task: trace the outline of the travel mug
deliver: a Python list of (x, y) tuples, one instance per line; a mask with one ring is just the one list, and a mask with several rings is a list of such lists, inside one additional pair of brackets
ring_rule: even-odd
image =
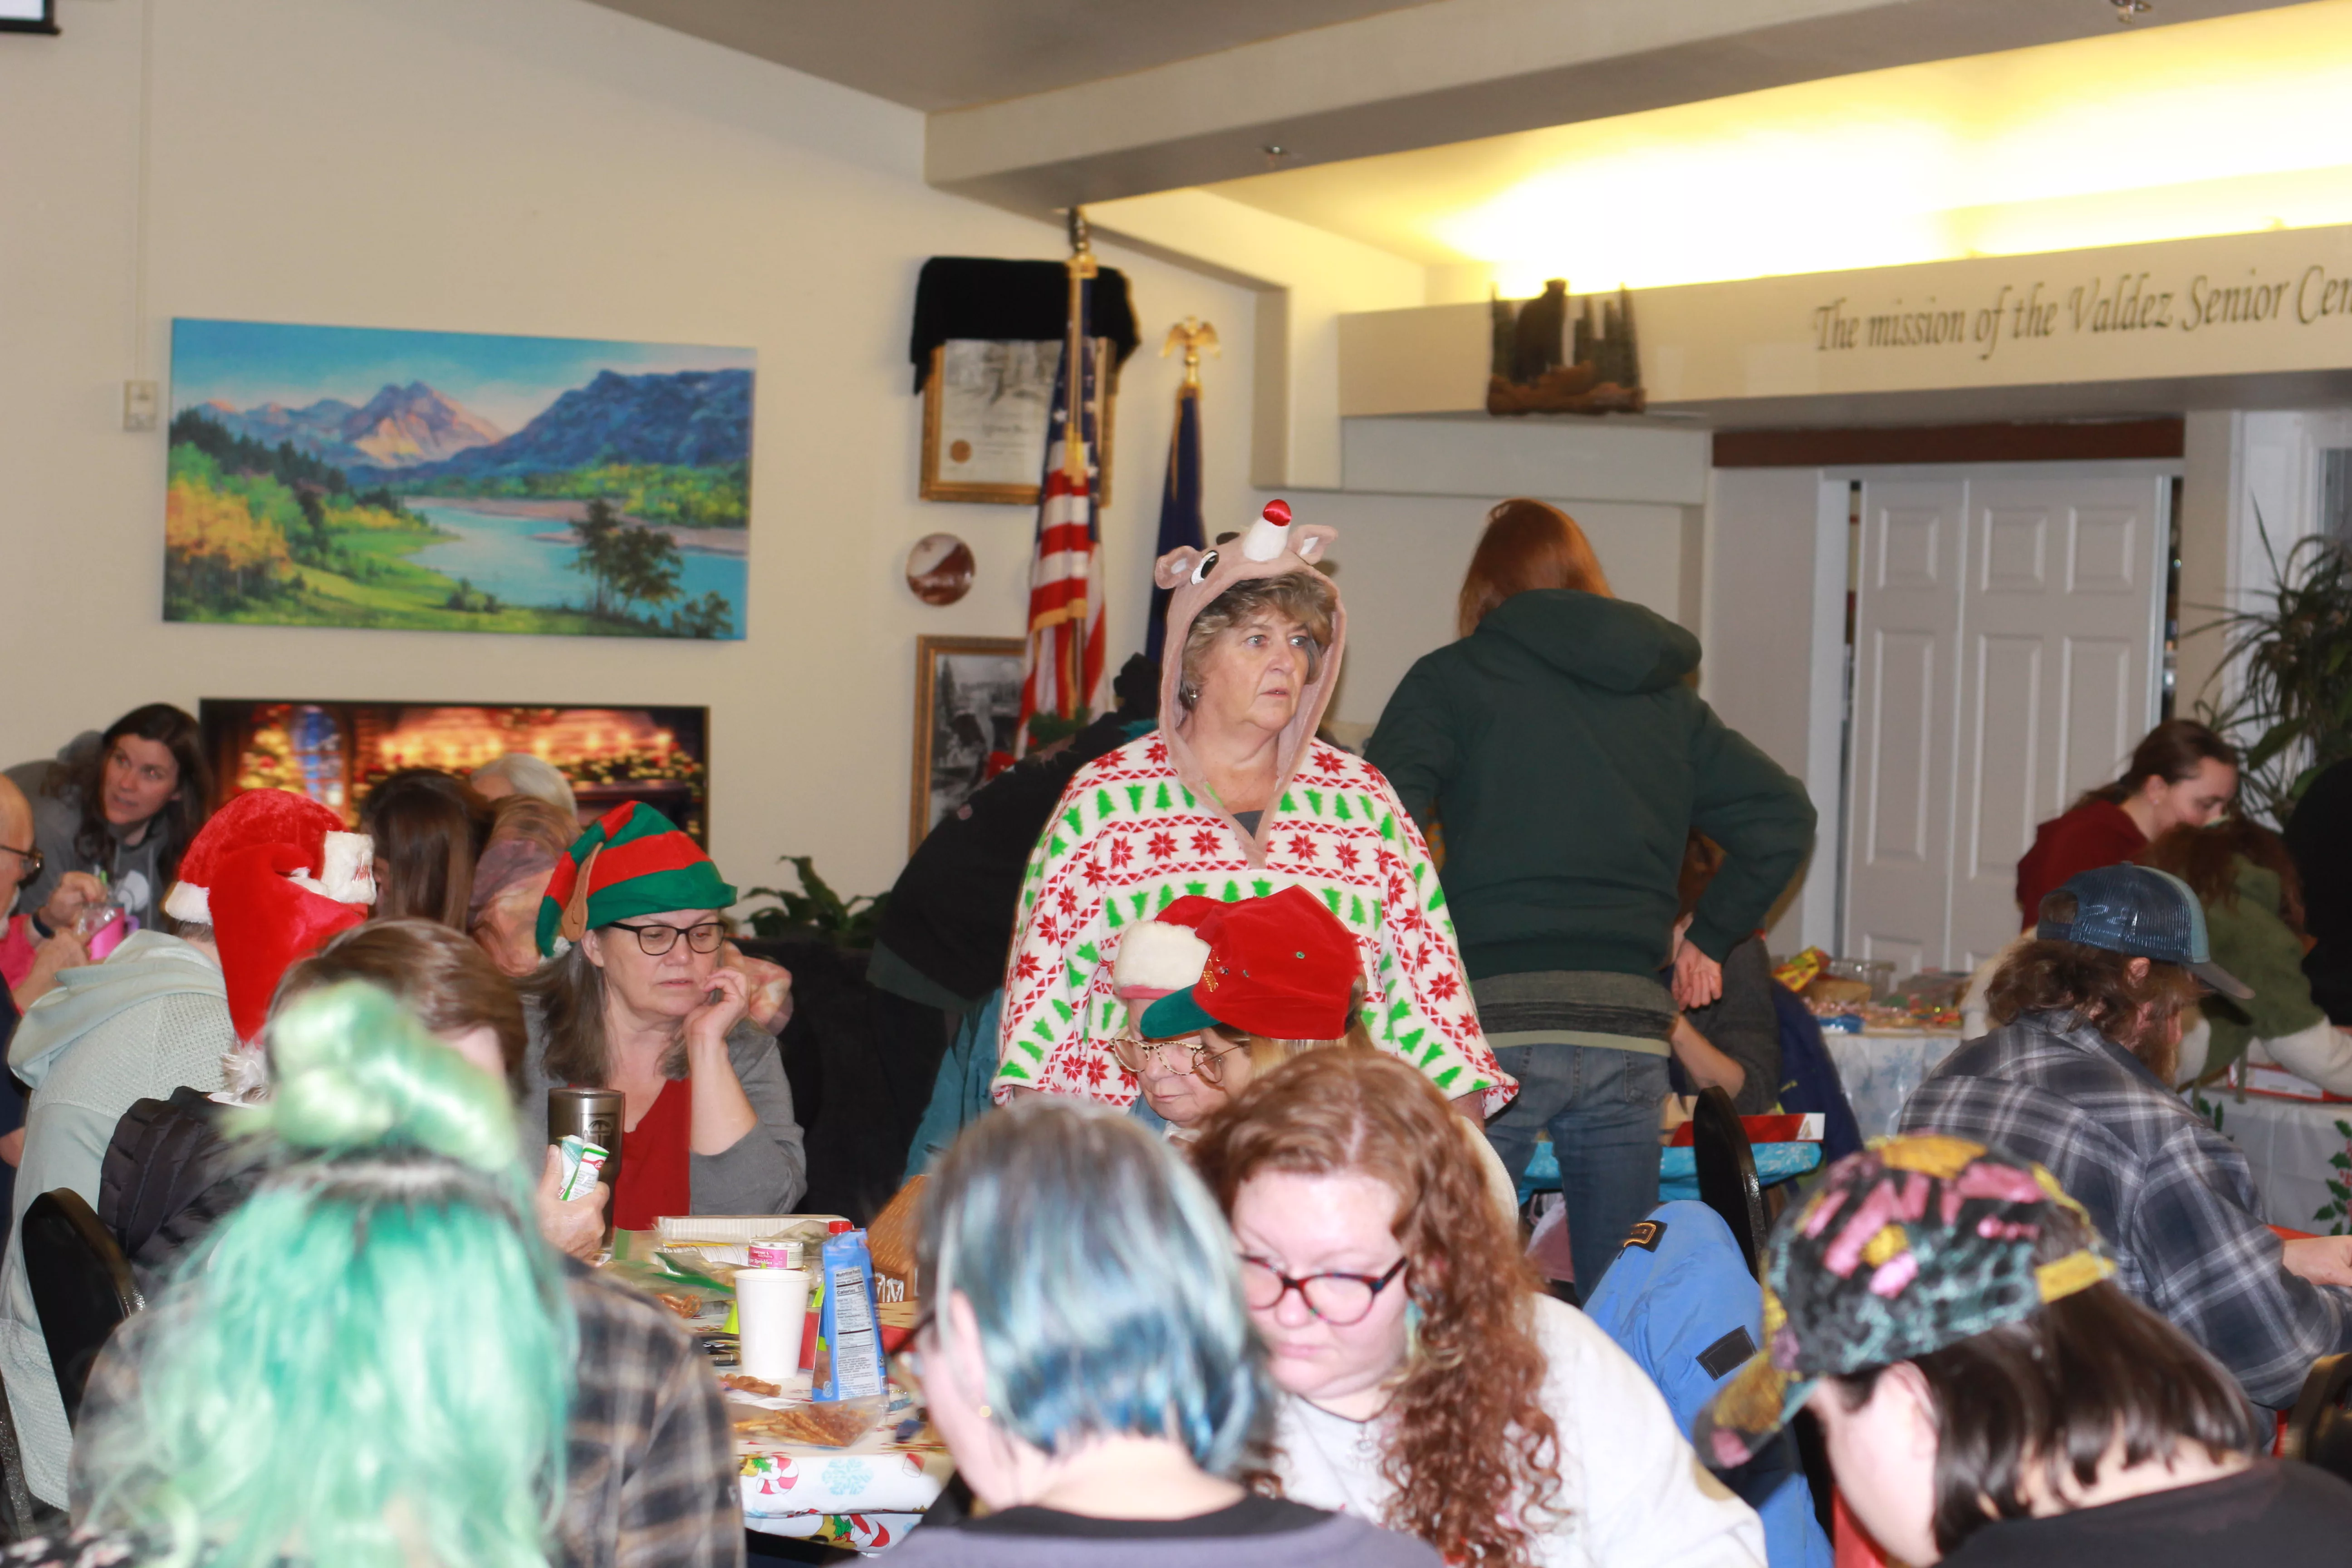
[[(551, 1144), (573, 1134), (609, 1152), (601, 1180), (616, 1193), (624, 1154), (623, 1141), (624, 1096), (619, 1090), (559, 1086), (548, 1089), (548, 1137)], [(610, 1246), (614, 1227), (614, 1200), (608, 1196), (605, 1210), (604, 1241)]]

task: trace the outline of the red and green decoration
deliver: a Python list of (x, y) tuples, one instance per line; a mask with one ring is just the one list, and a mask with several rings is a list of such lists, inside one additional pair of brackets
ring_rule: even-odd
[(542, 954), (552, 956), (585, 931), (637, 916), (685, 910), (726, 910), (737, 902), (737, 890), (724, 880), (707, 854), (658, 810), (634, 801), (614, 808), (583, 832), (558, 861), (538, 915), (537, 942)]

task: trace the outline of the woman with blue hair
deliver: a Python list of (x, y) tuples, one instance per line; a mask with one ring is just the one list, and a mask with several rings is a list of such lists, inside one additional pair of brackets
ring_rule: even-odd
[[(269, 1026), (276, 1093), (231, 1124), (270, 1152), (254, 1194), (191, 1253), (152, 1308), (127, 1323), (93, 1371), (75, 1450), (74, 1499), (84, 1533), (11, 1553), (10, 1563), (163, 1563), (260, 1568), (289, 1562), (352, 1568), (541, 1568), (556, 1562), (716, 1564), (740, 1561), (724, 1407), (691, 1342), (661, 1309), (567, 1263), (541, 1240), (510, 1105), (499, 1079), (436, 1039), (388, 994), (366, 984), (341, 984), (298, 1000)], [(650, 1453), (646, 1421), (661, 1422), (662, 1453)]]
[(1271, 1389), (1243, 1300), (1234, 1245), (1213, 1200), (1175, 1152), (1132, 1120), (1072, 1100), (1036, 1098), (979, 1120), (960, 1137), (928, 1185), (920, 1230), (920, 1295), (932, 1312), (914, 1339), (930, 1414), (974, 1494), (992, 1510), (985, 1519), (915, 1532), (893, 1554), (903, 1565), (1088, 1564), (1111, 1557), (1129, 1568), (1196, 1561), (1213, 1551), (1223, 1568), (1344, 1563), (1349, 1568), (1428, 1568), (1439, 1560), (1426, 1545), (1361, 1521), (1252, 1492), (1233, 1478), (1270, 1405)]

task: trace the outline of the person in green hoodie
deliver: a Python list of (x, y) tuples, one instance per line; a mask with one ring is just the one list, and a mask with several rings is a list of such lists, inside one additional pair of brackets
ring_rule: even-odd
[(2229, 817), (2209, 826), (2181, 826), (2161, 835), (2137, 858), (2138, 862), (2178, 876), (2194, 890), (2204, 911), (2213, 960), (2253, 988), (2254, 995), (2242, 1002), (2220, 994), (2200, 998), (2200, 1021), (2183, 1035), (2176, 1077), (2180, 1082), (2214, 1080), (2241, 1058), (2277, 1066), (2335, 1095), (2352, 1095), (2352, 1034), (2329, 1022), (2301, 964), (2307, 948), (2301, 889), (2295, 865), (2280, 836), (2242, 817)]
[[(1422, 658), (1396, 689), (1365, 750), (1423, 829), (1443, 824), (1443, 880), (1483, 1027), (1522, 1092), (1487, 1131), (1516, 1181), (1548, 1128), (1560, 1163), (1578, 1289), (1589, 1297), (1628, 1231), (1657, 1204), (1659, 1100), (1668, 1090), (1669, 1038), (1679, 1008), (1706, 1005), (1720, 994), (1722, 958), (1758, 928), (1808, 853), (1816, 816), (1801, 784), (1718, 719), (1688, 683), (1701, 655), (1696, 637), (1644, 607), (1615, 598), (1584, 534), (1566, 514), (1538, 500), (1512, 500), (1493, 509), (1460, 594), (1459, 640)], [(1724, 849), (1727, 859), (1676, 942), (1677, 879), (1688, 835), (1695, 827)]]

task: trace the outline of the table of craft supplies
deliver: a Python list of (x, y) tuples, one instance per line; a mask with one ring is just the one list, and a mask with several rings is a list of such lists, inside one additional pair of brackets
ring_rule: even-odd
[[(774, 1398), (725, 1389), (729, 1414), (735, 1426), (741, 1504), (746, 1528), (761, 1533), (807, 1539), (866, 1553), (887, 1549), (913, 1529), (954, 1473), (953, 1460), (929, 1425), (914, 1426), (915, 1406), (900, 1408), (866, 1437), (842, 1449), (785, 1442), (743, 1431), (743, 1424), (762, 1409), (776, 1409), (809, 1399), (809, 1373), (801, 1372)], [(693, 1333), (712, 1333), (724, 1330), (731, 1297), (682, 1281), (672, 1296), (695, 1301), (699, 1310), (682, 1320)], [(654, 1232), (616, 1232), (611, 1260), (642, 1265), (660, 1245)], [(877, 1308), (887, 1340), (911, 1325), (918, 1310), (912, 1302), (889, 1302)]]

